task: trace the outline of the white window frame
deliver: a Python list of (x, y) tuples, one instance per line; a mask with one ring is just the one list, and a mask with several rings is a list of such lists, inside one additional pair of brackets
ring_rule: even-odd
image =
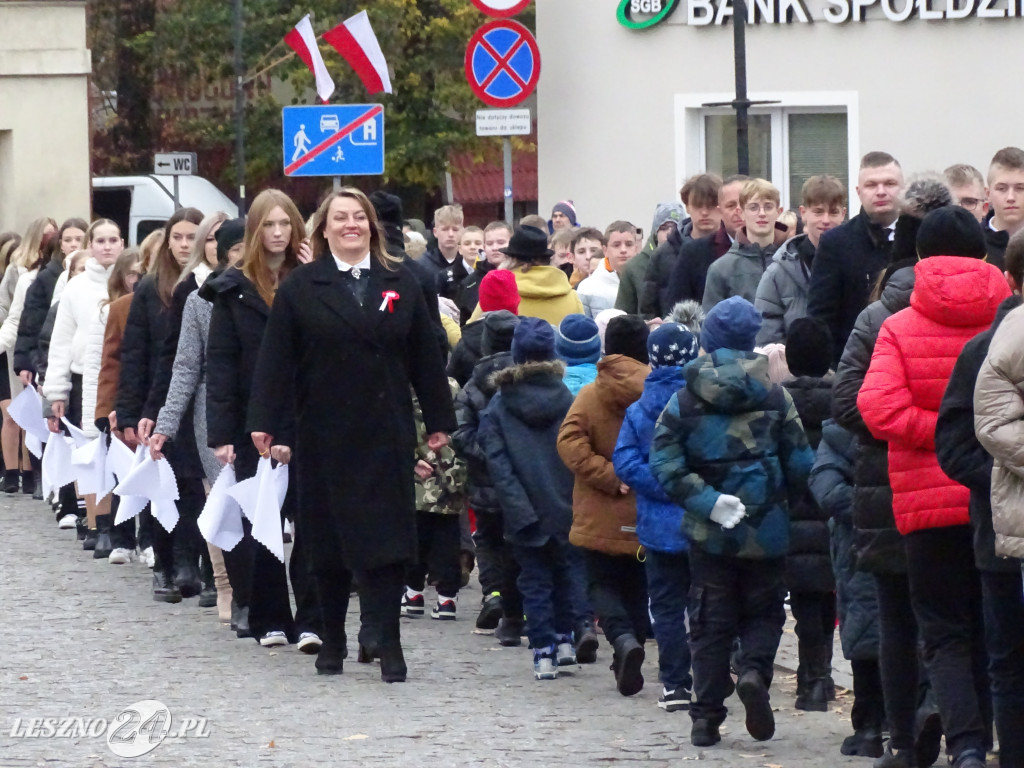
[[(751, 114), (769, 114), (771, 118), (772, 183), (780, 189), (783, 206), (790, 207), (789, 192), (789, 142), (787, 118), (790, 114), (845, 113), (847, 117), (849, 200), (856, 201), (856, 182), (861, 152), (859, 132), (859, 94), (854, 91), (822, 91), (818, 92), (755, 92), (748, 95), (752, 101), (770, 101), (778, 103), (750, 108)], [(736, 98), (734, 93), (705, 93), (676, 94), (674, 106), (675, 116), (675, 159), (676, 177), (680, 183), (691, 175), (706, 171), (706, 142), (704, 116), (710, 114), (729, 114), (733, 111), (728, 107), (704, 107), (702, 104), (728, 102)]]

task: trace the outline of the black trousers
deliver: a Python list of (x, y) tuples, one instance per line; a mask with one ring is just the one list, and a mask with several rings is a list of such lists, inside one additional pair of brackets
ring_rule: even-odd
[[(400, 647), (400, 609), (407, 563), (396, 563), (377, 568), (357, 571), (356, 575), (361, 611), (360, 644), (369, 647), (374, 646), (382, 649), (389, 645)], [(349, 605), (353, 573), (339, 564), (332, 566), (322, 563), (313, 565), (313, 578), (319, 595), (323, 629), (320, 634), (326, 648), (340, 651), (347, 646), (346, 620)]]
[(790, 591), (790, 604), (795, 623), (795, 631), (797, 635), (800, 649), (824, 646), (832, 647), (835, 629), (836, 615), (836, 607), (835, 594), (830, 592), (796, 592)]
[(583, 548), (587, 585), (587, 596), (609, 643), (613, 643), (623, 635), (632, 635), (642, 644), (650, 634), (647, 580), (644, 564), (631, 555), (611, 555)]
[(1024, 586), (1020, 573), (981, 572), (985, 626), (985, 634), (988, 653), (994, 719), (999, 742), (1000, 768), (1024, 768)]
[(205, 503), (205, 488), (200, 478), (177, 477), (179, 498), (176, 504), (180, 519), (169, 533), (157, 520), (152, 531), (155, 560), (155, 569), (173, 576), (175, 570), (188, 563), (198, 564), (200, 544), (203, 540), (198, 528), (197, 520)]
[(890, 730), (890, 743), (893, 749), (912, 749), (915, 741), (915, 716), (919, 700), (920, 670), (918, 646), (918, 626), (911, 603), (909, 578), (902, 574), (875, 574), (879, 614), (879, 660), (886, 715)]
[(417, 511), (416, 518), (417, 522), (418, 554), (417, 562), (411, 565), (407, 571), (405, 579), (408, 587), (417, 591), (423, 591), (428, 571), (436, 585), (438, 595), (451, 598), (457, 596), (461, 585), (460, 551), (461, 541), (461, 525), (459, 516), (434, 513), (425, 511)]
[(992, 718), (985, 646), (981, 581), (974, 562), (972, 533), (969, 525), (915, 531), (905, 536), (911, 601), (922, 639), (922, 656), (940, 712), (948, 750), (954, 758), (968, 750), (977, 750), (983, 757), (989, 745)]
[(854, 689), (854, 701), (851, 710), (851, 724), (854, 730), (870, 727), (881, 728), (885, 719), (885, 702), (882, 685), (879, 661), (875, 659), (851, 660)]
[(485, 597), (496, 592), (500, 593), (501, 597), (503, 617), (510, 619), (522, 620), (523, 615), (523, 598), (516, 583), (520, 572), (520, 567), (514, 553), (514, 547), (505, 541), (503, 530), (503, 514), (499, 511), (484, 511), (476, 510), (476, 530), (474, 537), (481, 589)]
[(731, 687), (730, 660), (735, 638), (740, 640), (740, 648), (736, 660), (740, 674), (753, 670), (759, 673), (767, 686), (772, 683), (774, 662), (785, 623), (784, 592), (785, 558), (752, 560), (709, 554), (696, 547), (690, 549), (691, 580), (690, 599), (690, 637), (695, 699), (689, 711), (693, 720), (705, 719), (716, 725), (723, 722), (727, 713), (724, 701)]

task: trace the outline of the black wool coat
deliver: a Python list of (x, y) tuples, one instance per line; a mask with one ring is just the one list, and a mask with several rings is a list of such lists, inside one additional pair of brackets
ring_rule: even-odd
[(814, 261), (808, 291), (808, 314), (826, 322), (833, 338), (833, 367), (837, 366), (859, 314), (867, 305), (869, 295), (878, 275), (889, 263), (889, 254), (877, 246), (870, 235), (868, 219), (862, 212), (838, 227), (822, 234)]
[[(835, 582), (831, 559), (831, 550), (828, 512), (820, 507), (808, 489), (792, 506), (790, 512), (790, 547), (786, 559), (787, 588), (796, 592), (830, 592), (835, 590)], [(797, 377), (786, 380), (782, 384), (792, 398), (812, 449), (817, 450), (822, 438), (823, 422), (831, 417), (832, 375), (824, 377)]]
[[(703, 299), (707, 273), (711, 264), (730, 249), (732, 242), (722, 224), (717, 232), (696, 240), (690, 240), (684, 244), (672, 267), (668, 282), (659, 295), (660, 317), (665, 317), (679, 301), (692, 300), (701, 303)], [(647, 312), (647, 307), (641, 305), (642, 312)]]
[[(126, 322), (121, 349), (121, 364), (115, 409), (119, 428), (136, 428), (143, 417), (156, 421), (166, 398), (167, 386), (161, 391), (157, 385), (165, 340), (172, 329), (173, 317), (172, 307), (164, 306), (158, 294), (155, 275), (147, 275), (137, 285)], [(197, 479), (205, 476), (195, 443), (193, 430), (185, 428), (175, 440), (168, 443), (164, 452), (177, 477)], [(191, 423), (191, 415), (186, 422)], [(173, 366), (173, 354), (170, 361)]]
[[(282, 284), (274, 301), (253, 379), (247, 430), (270, 433), (280, 445), (290, 409), (294, 413), (296, 470), (291, 480), (297, 483), (299, 536), (305, 531), (314, 568), (363, 570), (414, 560), (417, 551), (413, 464), (416, 441), (410, 385), (420, 401), (427, 433), (454, 431), (456, 425), (451, 394), (420, 286), (404, 263), (389, 269), (373, 262), (364, 304), (360, 306), (330, 257), (296, 269)], [(386, 292), (396, 293), (391, 312), (383, 303)]]
[(26, 293), (24, 306), (18, 330), (12, 362), (15, 373), (26, 370), (37, 372), (40, 364), (39, 337), (49, 311), (56, 284), (63, 270), (60, 260), (52, 259), (39, 272), (37, 277)]
[[(224, 269), (222, 274), (209, 277), (200, 290), (200, 296), (213, 304), (206, 352), (207, 370), (207, 440), (210, 448), (233, 445), (236, 456), (234, 466), (238, 479), (255, 476), (259, 457), (246, 426), (246, 420), (255, 369), (270, 310), (252, 282), (238, 268)], [(277, 433), (280, 444), (290, 444), (292, 425), (289, 420)]]

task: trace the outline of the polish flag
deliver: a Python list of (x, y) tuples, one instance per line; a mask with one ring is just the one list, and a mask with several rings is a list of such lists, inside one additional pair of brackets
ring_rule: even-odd
[(316, 90), (321, 100), (326, 104), (335, 89), (335, 85), (327, 69), (318, 47), (315, 34), (308, 13), (284, 38), (285, 43), (292, 48), (315, 76)]
[(376, 36), (373, 31), (366, 11), (364, 10), (325, 33), (322, 38), (336, 49), (354, 69), (371, 95), (381, 92), (392, 93), (392, 88), (385, 59)]

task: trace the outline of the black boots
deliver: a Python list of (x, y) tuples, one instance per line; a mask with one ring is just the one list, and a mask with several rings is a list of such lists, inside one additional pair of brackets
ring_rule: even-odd
[(17, 493), (19, 490), (20, 472), (16, 468), (15, 470), (6, 470), (4, 474), (3, 487), (3, 492), (10, 494)]
[(109, 557), (113, 548), (110, 533), (113, 520), (113, 514), (97, 515), (96, 521), (97, 527), (96, 531), (97, 537), (95, 546), (93, 552), (93, 559), (105, 559)]
[(767, 686), (760, 673), (753, 669), (749, 669), (740, 675), (736, 686), (738, 695), (745, 709), (746, 715), (745, 725), (748, 732), (755, 740), (762, 741), (773, 738), (775, 730), (775, 723)]
[(599, 642), (592, 618), (581, 622), (577, 625), (575, 633), (575, 650), (578, 664), (585, 664), (596, 663)]
[(642, 664), (645, 658), (644, 648), (632, 634), (625, 634), (615, 639), (612, 645), (614, 649), (612, 667), (615, 676), (617, 691), (624, 696), (631, 696), (637, 693), (643, 688), (644, 680), (641, 671)]
[(175, 585), (169, 573), (162, 570), (154, 569), (153, 580), (153, 599), (159, 602), (176, 603), (181, 602), (182, 598), (181, 593)]
[(200, 550), (200, 572), (202, 587), (199, 596), (198, 604), (200, 608), (211, 607), (216, 607), (218, 593), (214, 581), (213, 569), (208, 547), (202, 546)]
[(828, 708), (828, 682), (831, 670), (829, 657), (826, 653), (827, 649), (822, 646), (800, 648), (800, 660), (798, 670), (798, 683), (795, 709), (806, 711), (826, 712)]
[(524, 628), (524, 623), (522, 619), (516, 619), (507, 617), (503, 617), (499, 621), (494, 633), (495, 638), (502, 647), (519, 647), (522, 643), (522, 636)]
[(883, 756), (883, 739), (881, 727), (877, 725), (872, 725), (857, 729), (854, 733), (843, 740), (840, 749), (841, 754), (849, 756), (871, 757), (876, 758)]

